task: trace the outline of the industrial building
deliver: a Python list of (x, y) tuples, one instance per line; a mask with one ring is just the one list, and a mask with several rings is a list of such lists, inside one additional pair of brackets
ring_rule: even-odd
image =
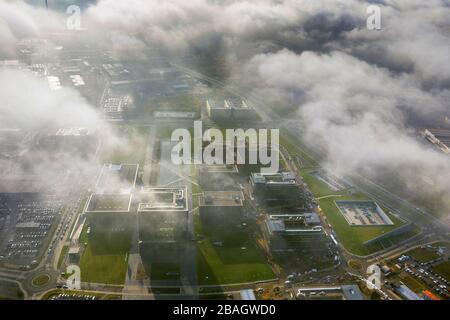
[(291, 252), (301, 250), (302, 248), (300, 244), (304, 242), (308, 242), (312, 239), (320, 238), (324, 236), (323, 230), (319, 216), (314, 213), (306, 213), (302, 214), (284, 214), (270, 215), (266, 216), (264, 234), (267, 241), (272, 252), (276, 253)]
[(239, 207), (243, 206), (244, 196), (243, 191), (205, 191), (200, 198), (199, 203), (200, 207), (208, 206), (219, 207)]
[(326, 295), (331, 297), (332, 296), (341, 297), (342, 300), (364, 300), (364, 296), (358, 286), (353, 284), (349, 285), (346, 285), (330, 287), (326, 286), (322, 287), (304, 287), (297, 289), (297, 297), (307, 297), (311, 299), (318, 293), (322, 296)]
[(117, 193), (109, 194), (101, 193), (97, 194), (97, 193), (91, 195), (86, 206), (85, 213), (121, 213), (130, 212), (132, 197), (131, 193)]
[(372, 201), (358, 200), (347, 200), (343, 201), (334, 201), (339, 210), (346, 220), (350, 226), (371, 226), (392, 225), (394, 224), (389, 217), (376, 202)]
[(255, 196), (266, 202), (266, 204), (270, 205), (286, 207), (293, 207), (302, 205), (302, 198), (294, 173), (290, 172), (282, 172), (278, 173), (270, 174), (258, 173), (251, 173), (250, 180)]
[(140, 196), (138, 210), (140, 230), (140, 240), (146, 242), (177, 242), (186, 238), (188, 223), (188, 211), (187, 188), (183, 187), (165, 188), (157, 187), (155, 188), (145, 188), (141, 191)]
[(277, 234), (278, 235), (298, 235), (310, 233), (322, 232), (321, 222), (319, 216), (315, 213), (305, 213), (303, 214), (290, 214), (268, 215), (266, 218), (266, 225), (268, 230), (271, 235)]
[(206, 108), (208, 115), (212, 120), (217, 121), (232, 121), (249, 120), (253, 120), (257, 119), (257, 114), (254, 108), (248, 105), (246, 101), (236, 98), (228, 98), (222, 101), (216, 101), (209, 98), (206, 102)]
[(410, 288), (403, 284), (401, 284), (401, 285), (396, 288), (395, 287), (395, 292), (405, 299), (408, 300), (424, 300), (418, 296), (415, 292), (410, 289)]
[(115, 194), (113, 193), (123, 194), (127, 193), (128, 195), (134, 189), (136, 182), (139, 165), (137, 164), (119, 164), (107, 163), (103, 165), (103, 166), (96, 184), (96, 193), (102, 194)]

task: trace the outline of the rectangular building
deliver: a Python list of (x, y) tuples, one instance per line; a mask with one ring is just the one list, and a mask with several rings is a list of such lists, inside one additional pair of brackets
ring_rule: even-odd
[(278, 173), (272, 174), (255, 173), (251, 173), (250, 182), (253, 188), (253, 190), (256, 196), (270, 205), (277, 205), (285, 207), (292, 207), (302, 205), (302, 196), (294, 174), (291, 172), (282, 172)]
[(186, 238), (188, 225), (188, 212), (187, 187), (161, 188), (157, 187), (155, 188), (146, 188), (141, 191), (138, 209), (139, 218), (140, 240), (144, 242), (161, 243), (168, 243), (181, 241)]
[(222, 101), (216, 101), (209, 98), (206, 102), (206, 106), (207, 112), (210, 118), (215, 121), (232, 121), (253, 120), (257, 119), (257, 113), (253, 107), (249, 106), (247, 102), (241, 99), (233, 98), (228, 98)]

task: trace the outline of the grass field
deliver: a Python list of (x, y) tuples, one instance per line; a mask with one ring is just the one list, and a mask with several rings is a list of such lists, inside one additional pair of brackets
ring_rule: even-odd
[(393, 215), (386, 213), (394, 224), (391, 226), (369, 226), (365, 227), (355, 226), (350, 226), (335, 204), (335, 200), (369, 200), (368, 198), (360, 194), (349, 195), (341, 194), (341, 196), (324, 198), (319, 200), (318, 202), (328, 221), (333, 227), (339, 239), (347, 250), (355, 254), (362, 255), (366, 255), (380, 250), (384, 247), (393, 244), (388, 242), (385, 246), (381, 243), (369, 246), (364, 246), (363, 243), (376, 237), (393, 230), (406, 223)]
[(440, 275), (446, 279), (448, 281), (450, 281), (450, 261), (446, 261), (432, 268), (432, 271)]
[(213, 245), (209, 239), (204, 239), (198, 245), (198, 252), (197, 271), (199, 284), (222, 284), (249, 282), (271, 279), (275, 277), (271, 269), (264, 260), (258, 248), (254, 247), (248, 247), (244, 250), (237, 248), (219, 248)]
[(58, 259), (58, 262), (57, 267), (60, 268), (62, 264), (69, 249), (69, 247), (70, 246), (66, 245), (64, 247), (63, 245), (62, 251), (61, 249), (60, 255)]
[[(231, 231), (229, 226), (222, 228), (211, 228), (210, 224), (204, 229), (200, 218), (197, 214), (195, 217), (195, 228), (198, 240), (197, 245), (198, 250), (197, 257), (197, 271), (199, 284), (207, 285), (218, 284), (225, 284), (245, 282), (250, 282), (271, 279), (275, 277), (270, 267), (267, 263), (262, 251), (256, 244), (255, 240), (251, 237), (248, 230)], [(222, 242), (222, 245), (214, 245), (218, 242)]]
[(319, 167), (305, 167), (300, 170), (300, 173), (304, 181), (308, 186), (310, 190), (315, 196), (316, 198), (335, 194), (342, 194), (337, 191), (335, 191), (331, 189), (324, 183), (319, 180), (310, 173), (312, 172), (319, 169)]
[(369, 246), (364, 246), (363, 243), (392, 230), (406, 223), (391, 214), (387, 213), (394, 224), (393, 226), (370, 226), (366, 227), (350, 226), (335, 204), (335, 200), (372, 200), (362, 194), (349, 194), (348, 191), (335, 191), (331, 189), (324, 183), (320, 181), (310, 174), (313, 171), (318, 169), (318, 167), (305, 167), (300, 170), (303, 180), (314, 195), (318, 199), (318, 203), (326, 217), (328, 221), (333, 227), (339, 239), (347, 250), (354, 254), (363, 255), (367, 255), (380, 250), (413, 235), (417, 230), (410, 233), (406, 233), (402, 236), (394, 237), (385, 243), (380, 243)]
[(299, 142), (294, 136), (286, 130), (282, 129), (280, 136), (280, 145), (287, 149), (287, 150), (291, 156), (295, 156), (300, 157), (300, 158), (302, 162), (303, 166), (316, 166), (317, 162), (298, 146)]
[(438, 247), (444, 247), (448, 249), (450, 249), (450, 242), (446, 241), (440, 241), (435, 243), (434, 242), (433, 247), (437, 248)]
[(89, 243), (83, 254), (80, 264), (81, 273), (82, 277), (82, 281), (98, 283), (115, 284), (123, 284), (124, 282), (127, 265), (127, 257), (126, 253), (104, 254), (99, 255), (94, 253), (91, 245)]
[(83, 233), (83, 240), (87, 241), (87, 245), (80, 260), (81, 277), (82, 281), (99, 283), (120, 284), (124, 282), (127, 265), (128, 250), (129, 250), (131, 238), (131, 226), (132, 220), (129, 216), (125, 216), (110, 214), (99, 215), (99, 213), (89, 217), (87, 224), (91, 227), (91, 231), (89, 235)]
[(32, 280), (32, 284), (35, 286), (42, 286), (46, 284), (47, 284), (50, 279), (50, 277), (48, 275), (44, 274), (36, 277)]
[(408, 287), (412, 290), (417, 293), (421, 293), (425, 290), (429, 290), (429, 289), (424, 283), (417, 279), (408, 275), (408, 276), (401, 277), (401, 281)]
[(421, 262), (427, 262), (435, 259), (439, 257), (436, 252), (435, 252), (431, 250), (420, 248), (416, 248), (406, 253), (406, 255), (408, 255), (415, 259), (416, 261)]

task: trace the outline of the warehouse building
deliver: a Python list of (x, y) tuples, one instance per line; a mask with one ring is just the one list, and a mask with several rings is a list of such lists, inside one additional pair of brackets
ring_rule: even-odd
[(217, 121), (227, 121), (252, 120), (257, 119), (257, 115), (255, 109), (249, 105), (246, 101), (236, 98), (228, 98), (222, 101), (216, 101), (209, 98), (206, 102), (206, 107), (208, 115), (212, 120)]

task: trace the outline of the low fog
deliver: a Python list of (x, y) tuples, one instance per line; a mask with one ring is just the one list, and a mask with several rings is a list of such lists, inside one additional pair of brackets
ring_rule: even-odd
[[(212, 1), (100, 0), (79, 2), (83, 7), (81, 18), (82, 30), (75, 32), (99, 43), (105, 44), (119, 57), (145, 57), (148, 51), (155, 50), (175, 61), (187, 55), (200, 55), (212, 61), (219, 59), (224, 62), (227, 74), (222, 81), (248, 89), (281, 116), (297, 120), (306, 140), (315, 142), (325, 153), (324, 165), (339, 174), (358, 172), (376, 180), (392, 177), (390, 182), (396, 189), (418, 195), (417, 200), (431, 199), (442, 217), (450, 213), (450, 157), (424, 143), (418, 132), (426, 125), (441, 126), (440, 118), (450, 114), (450, 65), (447, 60), (450, 55), (450, 3), (445, 0), (387, 0), (383, 1), (335, 0), (300, 0)], [(2, 72), (0, 76), (1, 126), (11, 123), (34, 130), (49, 124), (60, 126), (71, 125), (104, 126), (94, 109), (75, 92), (65, 89), (57, 93), (48, 92), (41, 80), (19, 72)], [(0, 2), (0, 60), (15, 58), (15, 42), (28, 37), (40, 37), (64, 31), (67, 16), (62, 5), (49, 1), (49, 10), (34, 1), (17, 1)], [(366, 8), (374, 2), (381, 7), (382, 29), (378, 31), (366, 29)]]

